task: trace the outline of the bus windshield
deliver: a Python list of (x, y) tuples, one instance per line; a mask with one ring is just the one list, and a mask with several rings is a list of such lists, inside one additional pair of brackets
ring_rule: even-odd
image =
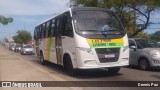
[(123, 34), (125, 33), (123, 28), (121, 24), (118, 20), (113, 12), (101, 11), (74, 11), (73, 14), (74, 17), (75, 15), (74, 23), (77, 31), (82, 34), (102, 34), (102, 30), (103, 31), (107, 32), (107, 34)]

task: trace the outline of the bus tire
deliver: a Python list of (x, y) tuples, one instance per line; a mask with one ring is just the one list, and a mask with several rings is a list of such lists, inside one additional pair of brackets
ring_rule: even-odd
[(46, 64), (46, 60), (45, 62), (43, 54), (44, 53), (40, 52), (40, 61), (42, 65), (45, 65)]
[(76, 71), (73, 67), (73, 65), (71, 59), (69, 55), (65, 55), (63, 59), (64, 63), (64, 67), (68, 75), (69, 74), (71, 76), (75, 76), (76, 75)]
[(120, 71), (120, 67), (110, 67), (112, 68), (108, 68), (108, 72), (112, 74), (115, 74), (119, 72)]

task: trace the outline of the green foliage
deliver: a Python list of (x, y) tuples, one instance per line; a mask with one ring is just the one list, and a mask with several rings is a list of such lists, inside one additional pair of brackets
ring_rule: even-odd
[(2, 25), (7, 25), (9, 23), (13, 22), (13, 18), (10, 17), (8, 18), (0, 15), (0, 23), (4, 24)]
[(150, 35), (150, 39), (160, 42), (160, 31), (156, 31), (156, 32)]
[[(70, 4), (73, 5), (79, 6), (99, 7), (109, 9), (113, 9), (117, 14), (121, 20), (124, 26), (130, 37), (133, 37), (144, 31), (150, 24), (150, 17), (152, 12), (158, 10), (160, 6), (160, 0), (70, 0)], [(140, 22), (139, 24), (137, 23), (136, 22), (136, 21)], [(142, 18), (143, 16), (143, 20)]]
[(23, 30), (19, 30), (18, 32), (17, 30), (17, 35), (16, 35), (12, 37), (15, 42), (16, 43), (23, 44), (24, 43), (25, 44), (30, 40), (32, 39), (31, 33), (27, 31)]
[(4, 41), (7, 43), (10, 41), (6, 38), (4, 38)]
[(139, 33), (134, 37), (139, 38), (144, 38), (149, 39), (150, 37), (150, 35), (144, 32), (141, 32)]

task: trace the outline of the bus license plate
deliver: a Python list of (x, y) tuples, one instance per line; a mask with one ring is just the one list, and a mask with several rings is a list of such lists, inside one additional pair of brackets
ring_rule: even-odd
[(105, 55), (105, 58), (114, 58), (115, 56), (115, 54), (109, 54)]

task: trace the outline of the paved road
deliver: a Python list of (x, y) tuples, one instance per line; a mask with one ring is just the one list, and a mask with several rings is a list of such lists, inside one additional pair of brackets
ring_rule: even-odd
[[(39, 59), (31, 55), (23, 55), (23, 56), (18, 53), (15, 53), (11, 51), (9, 51), (1, 47), (0, 48), (0, 80), (3, 81), (160, 81), (160, 70), (142, 71), (134, 67), (134, 68), (123, 67), (119, 73), (115, 75), (111, 75), (106, 72), (107, 71), (101, 70), (91, 70), (79, 71), (79, 75), (75, 77), (71, 77), (67, 75), (62, 67), (55, 65), (50, 63), (44, 66), (45, 65), (41, 65)], [(79, 90), (123, 90), (133, 90), (137, 89), (141, 90), (143, 89), (148, 90), (155, 89), (160, 90), (160, 88), (152, 88), (148, 87), (144, 88), (144, 87), (135, 88), (127, 87), (123, 88), (107, 87), (84, 87), (78, 88), (72, 87), (70, 88), (64, 88), (66, 89)], [(60, 88), (55, 88), (58, 89), (65, 89), (59, 87)]]

